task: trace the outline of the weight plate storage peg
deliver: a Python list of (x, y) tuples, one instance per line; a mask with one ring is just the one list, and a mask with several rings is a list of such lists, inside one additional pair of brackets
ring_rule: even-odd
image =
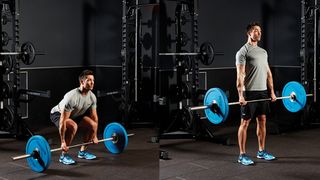
[(111, 141), (104, 141), (104, 144), (107, 149), (112, 153), (114, 154), (118, 154), (122, 152), (127, 146), (128, 144), (128, 137), (127, 133), (125, 129), (121, 124), (113, 122), (113, 123), (108, 124), (105, 129), (103, 135), (104, 139), (111, 137), (114, 139)]
[(32, 136), (28, 141), (26, 145), (26, 154), (31, 154), (31, 156), (27, 158), (27, 162), (29, 166), (33, 171), (38, 172), (42, 172), (46, 170), (49, 166), (51, 161), (51, 153), (50, 148), (48, 143), (42, 136), (36, 135), (37, 136)]
[(306, 103), (306, 92), (304, 88), (300, 83), (294, 81), (290, 81), (292, 82), (287, 83), (283, 89), (282, 94), (283, 97), (290, 96), (294, 95), (294, 98), (290, 98), (282, 99), (282, 101), (286, 109), (291, 112), (297, 112), (302, 109), (303, 109)]

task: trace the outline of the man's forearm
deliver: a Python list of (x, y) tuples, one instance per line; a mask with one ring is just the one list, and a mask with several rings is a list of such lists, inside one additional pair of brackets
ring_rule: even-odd
[(65, 122), (62, 118), (60, 121), (59, 130), (61, 141), (61, 143), (65, 142), (65, 138), (66, 126)]
[(269, 90), (270, 88), (271, 94), (274, 94), (274, 87), (273, 82), (273, 78), (271, 73), (268, 74), (267, 83)]
[(241, 97), (243, 97), (244, 83), (244, 75), (240, 73), (237, 75), (237, 81), (236, 83), (238, 84), (236, 84), (238, 92), (238, 96)]

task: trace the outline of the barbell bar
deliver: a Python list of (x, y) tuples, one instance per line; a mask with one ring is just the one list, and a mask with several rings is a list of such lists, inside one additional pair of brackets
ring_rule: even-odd
[[(7, 51), (9, 52), (0, 52), (0, 55), (15, 55), (26, 54), (29, 53), (25, 51), (15, 52), (11, 52)], [(32, 49), (35, 49), (33, 44), (30, 42), (27, 42), (23, 43), (21, 47), (23, 47), (27, 44), (28, 44), (32, 47), (34, 48)]]
[[(51, 161), (51, 153), (54, 152), (60, 151), (62, 150), (61, 146), (60, 148), (50, 149), (49, 144), (45, 138), (39, 135), (31, 137), (28, 141), (26, 145), (26, 154), (14, 157), (12, 157), (13, 162), (14, 161), (23, 159), (27, 159), (28, 164), (31, 169), (36, 172), (42, 172), (46, 170), (49, 166)], [(104, 131), (103, 135), (103, 139), (98, 140), (98, 143), (104, 142), (105, 147), (113, 154), (118, 154), (122, 152), (127, 147), (128, 141), (128, 137), (135, 135), (133, 134), (127, 134), (125, 128), (121, 124), (113, 122), (107, 125)], [(68, 146), (68, 149), (83, 146), (93, 144), (93, 142), (91, 141), (89, 142)]]
[[(32, 154), (23, 154), (25, 155), (15, 156), (17, 157), (12, 157), (12, 160), (18, 160), (27, 158), (32, 157)], [(75, 144), (75, 145), (68, 146), (69, 149), (77, 147), (89, 145), (95, 143), (92, 141), (88, 142), (79, 144)], [(98, 144), (99, 143), (106, 141), (116, 141), (114, 136), (110, 138), (102, 139), (98, 140)], [(60, 148), (51, 149), (50, 152), (62, 151), (60, 150), (62, 150), (61, 146)], [(131, 137), (129, 136), (134, 136), (134, 134), (129, 134), (126, 136)]]
[[(211, 108), (213, 104), (217, 104), (216, 103), (214, 100), (211, 105), (196, 106), (188, 108), (192, 111), (197, 110), (208, 109), (206, 108)], [(250, 103), (266, 101), (270, 101), (273, 99), (269, 98), (264, 98), (266, 99), (260, 99), (250, 100), (246, 101), (246, 103)], [(280, 97), (276, 97), (276, 100), (289, 99), (294, 101), (295, 97), (294, 92), (292, 95), (288, 96)], [(234, 105), (240, 105), (240, 102), (229, 102), (228, 104), (229, 106)], [(312, 96), (314, 95), (312, 94), (306, 94), (307, 97)]]
[(44, 55), (44, 53), (42, 53), (36, 52), (35, 46), (30, 42), (26, 42), (22, 44), (20, 48), (20, 51), (16, 52), (0, 52), (0, 55), (5, 56), (12, 56), (16, 55), (17, 56), (21, 59), (24, 64), (29, 65), (33, 63), (36, 55)]
[(222, 53), (216, 53), (213, 46), (210, 42), (204, 42), (200, 47), (200, 51), (198, 52), (164, 52), (158, 53), (158, 55), (163, 56), (198, 56), (199, 54), (200, 60), (204, 65), (210, 65), (214, 61), (214, 57), (217, 55), (225, 55)]
[[(226, 120), (229, 112), (229, 105), (239, 105), (241, 102), (232, 102), (228, 103), (228, 100), (224, 92), (219, 88), (210, 88), (206, 93), (204, 99), (204, 105), (200, 106), (190, 107), (189, 110), (191, 111), (200, 110), (204, 110), (206, 116), (211, 123), (216, 124), (220, 124)], [(282, 92), (282, 96), (276, 98), (277, 100), (281, 99), (286, 109), (291, 112), (296, 112), (304, 108), (306, 101), (306, 97), (313, 96), (313, 94), (306, 94), (304, 87), (300, 83), (292, 81), (286, 84)], [(257, 99), (245, 101), (248, 103), (267, 101), (271, 101), (271, 98), (266, 98), (262, 99)]]
[(0, 52), (0, 55), (19, 55), (25, 52)]

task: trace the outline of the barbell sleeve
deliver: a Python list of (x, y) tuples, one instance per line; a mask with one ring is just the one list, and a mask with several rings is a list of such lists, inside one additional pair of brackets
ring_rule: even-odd
[[(33, 156), (30, 154), (23, 154), (25, 155), (15, 156), (17, 157), (12, 157), (12, 160), (18, 160), (28, 158)], [(75, 144), (75, 145), (68, 146), (69, 149), (72, 148), (88, 145), (95, 143), (92, 141), (88, 142), (79, 144)], [(115, 139), (112, 137), (110, 138), (102, 139), (98, 140), (98, 144), (99, 143), (106, 141), (111, 141)], [(51, 149), (50, 152), (62, 151), (60, 150), (62, 150), (61, 146), (60, 148)], [(133, 136), (136, 134), (131, 133), (133, 134), (129, 134), (126, 136), (131, 137), (129, 136)]]
[[(27, 54), (27, 52), (0, 52), (0, 55), (14, 55)], [(43, 52), (36, 52), (35, 55), (47, 55)]]
[(190, 107), (189, 110), (192, 111), (205, 109), (209, 108), (209, 105), (205, 105), (201, 106), (198, 106)]
[(18, 55), (23, 53), (17, 52), (0, 52), (0, 55)]
[(23, 159), (31, 157), (31, 154), (26, 154), (18, 156), (12, 158), (12, 160), (15, 160), (13, 161)]

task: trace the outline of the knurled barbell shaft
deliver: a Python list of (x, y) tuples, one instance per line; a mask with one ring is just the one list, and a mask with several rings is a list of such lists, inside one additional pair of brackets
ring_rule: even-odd
[(160, 56), (193, 56), (200, 55), (200, 53), (195, 53), (191, 52), (187, 53), (188, 52), (184, 53), (159, 53)]
[[(13, 157), (12, 156), (12, 160), (18, 160), (28, 158), (32, 156), (31, 154), (24, 154), (24, 155)], [(75, 144), (75, 145), (68, 146), (69, 149), (72, 148), (88, 145), (95, 143), (92, 141), (88, 142), (79, 144)], [(115, 139), (112, 137), (110, 138), (102, 139), (98, 140), (98, 143), (106, 141), (111, 141)], [(52, 152), (61, 151), (62, 150), (61, 146), (60, 148), (52, 149), (49, 151)], [(133, 133), (131, 134), (127, 134), (128, 137), (135, 135)]]
[[(190, 111), (199, 110), (210, 108), (210, 105), (204, 105), (202, 106), (197, 106), (188, 108), (190, 109)], [(248, 103), (258, 102), (265, 101), (271, 101), (271, 98), (264, 98), (266, 99), (261, 99), (251, 100), (245, 101)], [(277, 100), (282, 99), (288, 99), (292, 97), (290, 96), (285, 96), (281, 97), (278, 97), (276, 98)], [(232, 102), (228, 103), (228, 105), (238, 105), (241, 103), (239, 102)], [(308, 96), (313, 96), (313, 94), (308, 94), (305, 96), (310, 97)]]
[[(266, 99), (261, 99), (251, 100), (245, 101), (248, 103), (259, 102), (266, 101), (270, 101), (273, 99), (269, 98), (264, 98)], [(290, 96), (285, 96), (283, 97), (277, 97), (276, 100), (283, 99), (288, 99), (292, 97)], [(232, 102), (228, 103), (228, 105), (238, 105), (241, 103), (239, 102)]]

